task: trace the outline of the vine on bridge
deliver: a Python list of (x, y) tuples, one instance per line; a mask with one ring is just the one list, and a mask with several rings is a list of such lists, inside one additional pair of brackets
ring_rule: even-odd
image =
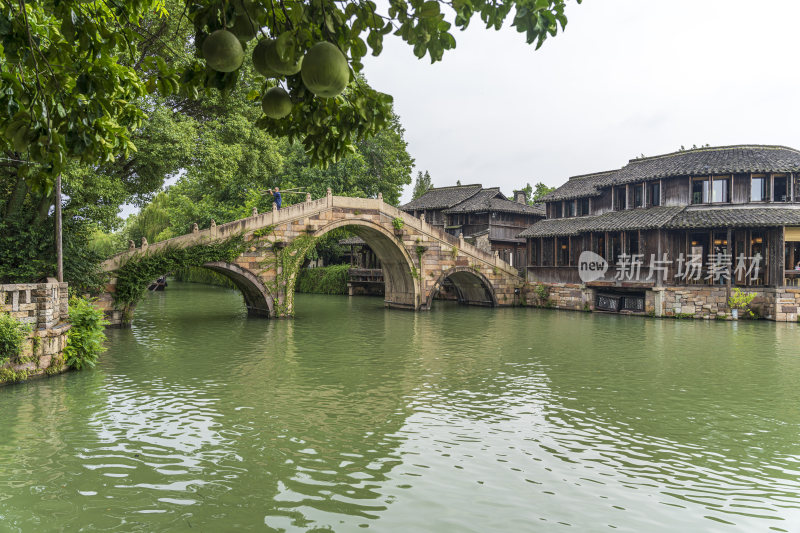
[(262, 268), (275, 271), (275, 280), (271, 282), (265, 282), (266, 286), (275, 297), (273, 304), (275, 315), (281, 317), (290, 315), (293, 310), (294, 292), (293, 284), (302, 265), (305, 255), (316, 243), (318, 238), (310, 234), (299, 235), (289, 243), (285, 243), (279, 239), (275, 233), (273, 225), (253, 233), (255, 237), (271, 236), (272, 250), (273, 255), (265, 258), (259, 264)]
[(185, 267), (202, 265), (209, 262), (223, 261), (232, 262), (246, 250), (246, 245), (243, 234), (238, 234), (223, 241), (212, 243), (202, 243), (183, 248), (173, 246), (131, 257), (116, 271), (117, 279), (116, 291), (114, 295), (114, 303), (117, 308), (129, 308), (137, 303), (142, 297), (148, 285), (154, 280), (163, 275)]

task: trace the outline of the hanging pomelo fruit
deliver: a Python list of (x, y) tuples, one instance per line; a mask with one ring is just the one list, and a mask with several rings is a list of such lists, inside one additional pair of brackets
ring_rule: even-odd
[(301, 74), (304, 85), (315, 95), (323, 97), (334, 97), (340, 94), (348, 84), (350, 76), (349, 66), (345, 57), (335, 44), (323, 41), (313, 45), (306, 54), (302, 64)]
[(269, 78), (274, 77), (278, 77), (280, 74), (274, 71), (268, 66), (266, 58), (267, 49), (269, 48), (269, 40), (262, 40), (253, 49), (252, 57), (255, 70), (260, 74)]
[(303, 59), (301, 56), (297, 61), (286, 61), (282, 59), (278, 53), (277, 44), (277, 40), (271, 40), (266, 41), (265, 56), (266, 65), (273, 71), (283, 75), (293, 75), (299, 73)]
[(234, 34), (226, 30), (216, 30), (203, 40), (202, 48), (203, 56), (206, 60), (208, 66), (219, 72), (230, 72), (234, 71), (240, 67), (242, 63), (244, 55), (243, 49), (240, 42)]
[(292, 104), (289, 94), (282, 87), (272, 87), (267, 91), (262, 100), (262, 109), (266, 116), (275, 119), (279, 119), (285, 117), (291, 112)]
[(243, 43), (248, 42), (256, 36), (258, 31), (258, 24), (246, 14), (242, 14), (235, 17), (233, 25), (230, 30)]

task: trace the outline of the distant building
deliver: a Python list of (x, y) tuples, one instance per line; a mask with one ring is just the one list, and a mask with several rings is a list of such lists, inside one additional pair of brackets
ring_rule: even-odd
[[(606, 310), (709, 317), (728, 312), (727, 299), (733, 286), (756, 292), (764, 315), (779, 320), (797, 320), (800, 291), (784, 289), (797, 285), (800, 270), (794, 270), (800, 259), (800, 151), (786, 147), (741, 145), (694, 149), (656, 156), (633, 159), (621, 169), (573, 177), (555, 191), (544, 197), (547, 216), (518, 235), (528, 240), (527, 280), (546, 284), (558, 293), (569, 284), (572, 296), (560, 300), (566, 307), (581, 308), (592, 307)], [(608, 264), (607, 272), (586, 283), (579, 269), (579, 258), (583, 252), (593, 252)]]
[(464, 239), (487, 251), (497, 251), (501, 259), (519, 268), (523, 268), (527, 263), (525, 239), (519, 236), (519, 232), (544, 217), (544, 205), (527, 205), (524, 191), (515, 191), (515, 201), (510, 200), (503, 195), (497, 187), (484, 189), (480, 184), (433, 188), (418, 198), (399, 208), (419, 218), (424, 216), (426, 222), (439, 227), (456, 236), (463, 233)]

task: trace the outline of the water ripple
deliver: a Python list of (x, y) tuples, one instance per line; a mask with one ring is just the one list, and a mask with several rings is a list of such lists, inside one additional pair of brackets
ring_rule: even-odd
[(153, 294), (138, 307), (133, 329), (111, 332), (111, 348), (96, 369), (0, 390), (4, 427), (0, 434), (0, 529), (11, 531), (81, 530), (86, 531), (238, 530), (305, 531), (547, 531), (568, 528), (578, 531), (800, 531), (800, 399), (796, 325), (757, 323), (690, 323), (520, 309), (468, 309), (442, 304), (426, 315), (385, 311), (379, 299), (298, 296), (296, 321), (247, 320), (236, 292), (173, 283), (165, 293)]

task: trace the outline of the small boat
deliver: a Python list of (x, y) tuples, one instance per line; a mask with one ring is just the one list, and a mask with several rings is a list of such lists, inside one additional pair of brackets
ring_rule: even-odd
[(155, 291), (164, 291), (167, 286), (166, 276), (160, 276), (157, 280), (153, 282), (149, 285), (148, 290)]

